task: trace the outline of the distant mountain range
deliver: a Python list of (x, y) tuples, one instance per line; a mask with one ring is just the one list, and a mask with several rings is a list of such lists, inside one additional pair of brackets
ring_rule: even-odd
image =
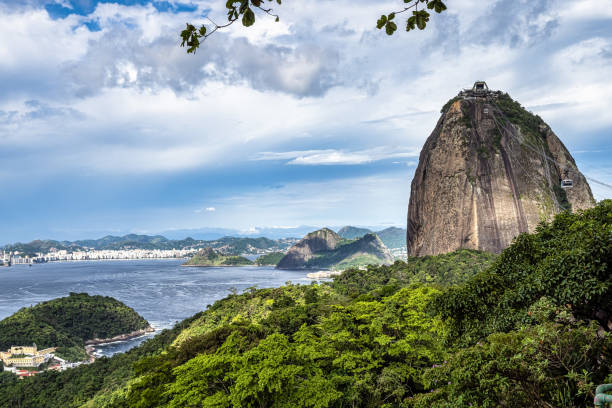
[(252, 254), (275, 251), (285, 251), (299, 239), (284, 239), (274, 240), (263, 237), (257, 238), (227, 237), (208, 241), (189, 238), (178, 240), (172, 240), (160, 235), (153, 236), (129, 234), (124, 236), (108, 236), (98, 239), (70, 241), (42, 240), (37, 240), (27, 243), (18, 243), (7, 245), (1, 249), (8, 251), (18, 251), (22, 254), (32, 256), (38, 253), (48, 253), (54, 251), (65, 250), (71, 252), (89, 249), (100, 250), (119, 250), (142, 249), (146, 250), (193, 249), (199, 249), (207, 247), (213, 248), (224, 254), (232, 255), (245, 254)]
[(406, 230), (402, 228), (391, 227), (378, 231), (374, 231), (370, 229), (351, 226), (345, 226), (338, 230), (338, 234), (343, 238), (352, 240), (360, 238), (369, 233), (375, 233), (382, 240), (386, 247), (392, 249), (406, 247)]
[[(80, 251), (88, 249), (101, 250), (119, 250), (140, 249), (147, 250), (198, 249), (209, 247), (227, 255), (254, 254), (273, 252), (285, 252), (293, 245), (300, 240), (294, 236), (304, 236), (318, 228), (314, 227), (302, 226), (294, 228), (269, 228), (256, 230), (263, 234), (259, 237), (243, 236), (223, 236), (207, 239), (190, 237), (179, 239), (172, 239), (162, 235), (145, 235), (131, 234), (120, 236), (108, 235), (98, 239), (88, 239), (72, 241), (44, 240), (35, 240), (28, 243), (17, 243), (4, 246), (0, 250), (11, 251), (18, 251), (22, 254), (32, 256), (38, 253), (48, 253), (54, 251), (65, 250), (69, 252)], [(346, 226), (338, 229), (338, 235), (343, 238), (351, 240), (359, 239), (369, 233), (374, 232), (388, 248), (392, 249), (405, 247), (405, 229), (394, 227), (387, 228), (376, 232), (370, 229), (351, 226)], [(296, 235), (284, 237), (279, 237), (284, 230), (286, 234), (289, 230)], [(201, 231), (201, 236), (208, 234), (215, 235), (211, 230), (207, 233)], [(234, 231), (218, 229), (216, 233), (224, 231)], [(272, 237), (268, 236), (265, 232), (270, 233)], [(195, 232), (199, 230), (185, 230)], [(299, 233), (302, 229), (306, 232)]]

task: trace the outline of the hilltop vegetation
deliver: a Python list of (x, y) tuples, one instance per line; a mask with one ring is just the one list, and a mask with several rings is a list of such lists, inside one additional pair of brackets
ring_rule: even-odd
[(188, 266), (245, 266), (252, 265), (255, 263), (242, 256), (224, 255), (210, 248), (205, 248), (195, 255), (189, 260), (182, 265)]
[(35, 342), (39, 348), (58, 347), (57, 354), (73, 361), (85, 359), (84, 341), (96, 338), (108, 338), (148, 328), (150, 324), (132, 309), (112, 297), (90, 296), (85, 293), (71, 293), (68, 297), (60, 298), (40, 303), (34, 306), (21, 309), (11, 316), (0, 321), (0, 350), (5, 350), (14, 345), (29, 345)]
[(260, 266), (276, 266), (284, 256), (285, 254), (282, 252), (272, 252), (274, 253), (269, 253), (261, 256), (256, 259), (255, 263)]
[[(260, 407), (411, 407), (415, 408), (486, 407), (591, 407), (595, 384), (611, 381), (612, 338), (608, 330), (612, 313), (612, 279), (608, 265), (612, 252), (612, 201), (606, 200), (595, 208), (577, 214), (563, 213), (531, 235), (523, 234), (499, 256), (465, 250), (360, 270), (349, 270), (329, 283), (256, 290), (252, 288), (241, 294), (232, 294), (167, 334), (160, 343), (148, 343), (125, 355), (98, 362), (103, 378), (93, 379), (93, 367), (19, 381), (3, 379), (0, 405), (28, 407), (42, 406), (32, 390), (43, 390), (50, 407)], [(77, 383), (82, 385), (69, 396), (64, 387)]]

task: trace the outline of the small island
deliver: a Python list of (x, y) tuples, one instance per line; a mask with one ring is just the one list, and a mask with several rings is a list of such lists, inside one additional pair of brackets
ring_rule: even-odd
[(211, 248), (205, 248), (196, 254), (188, 261), (183, 264), (183, 266), (196, 267), (219, 267), (242, 266), (251, 266), (256, 264), (254, 262), (242, 256), (232, 255), (224, 255)]
[(93, 361), (89, 346), (110, 341), (124, 340), (143, 335), (154, 330), (146, 320), (130, 307), (111, 297), (99, 296), (91, 296), (86, 293), (70, 293), (68, 297), (58, 298), (21, 309), (14, 314), (0, 321), (0, 359), (6, 368), (27, 367), (40, 370), (40, 365), (53, 359), (69, 367), (71, 362)]

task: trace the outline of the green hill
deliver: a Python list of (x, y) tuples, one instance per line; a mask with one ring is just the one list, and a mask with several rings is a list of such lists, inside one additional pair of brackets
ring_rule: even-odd
[(201, 267), (222, 266), (245, 266), (252, 265), (255, 263), (244, 257), (243, 256), (223, 255), (211, 248), (205, 248), (192, 257), (190, 260), (183, 264), (185, 266), (197, 266)]
[(350, 226), (343, 227), (337, 232), (340, 237), (347, 239), (352, 240), (360, 238), (369, 233), (373, 233), (370, 229)]
[(114, 298), (99, 296), (91, 296), (85, 293), (70, 293), (69, 296), (40, 303), (34, 306), (21, 309), (11, 316), (0, 321), (0, 350), (5, 350), (14, 345), (30, 345), (34, 342), (39, 348), (58, 347), (58, 355), (66, 357), (70, 360), (81, 360), (86, 358), (84, 347), (85, 341), (97, 338), (109, 338), (139, 330), (143, 330), (149, 328), (149, 323), (132, 309)]
[(272, 252), (274, 253), (269, 253), (261, 256), (256, 259), (256, 264), (260, 266), (276, 266), (284, 256), (285, 254), (282, 252)]
[(406, 247), (406, 230), (402, 228), (390, 227), (376, 232), (376, 233), (388, 248), (401, 248)]

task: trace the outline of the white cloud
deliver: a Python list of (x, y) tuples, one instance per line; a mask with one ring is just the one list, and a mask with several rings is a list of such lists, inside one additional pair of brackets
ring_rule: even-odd
[[(295, 1), (280, 6), (281, 23), (262, 18), (251, 30), (237, 25), (208, 39), (194, 57), (178, 46), (178, 34), (186, 21), (199, 22), (204, 8), (211, 7), (215, 21), (223, 21), (223, 3), (205, 0), (194, 14), (159, 13), (153, 6), (122, 6), (112, 3), (101, 3), (92, 15), (51, 19), (44, 9), (27, 6), (11, 9), (0, 3), (0, 173), (3, 181), (20, 186), (85, 175), (94, 183), (113, 178), (149, 178), (151, 184), (199, 171), (204, 179), (211, 168), (217, 175), (249, 168), (293, 165), (273, 170), (306, 178), (324, 177), (327, 181), (299, 184), (283, 179), (285, 187), (271, 191), (259, 185), (242, 202), (202, 197), (171, 217), (192, 224), (205, 217), (192, 210), (203, 203), (221, 209), (213, 213), (220, 225), (252, 225), (256, 216), (258, 225), (316, 224), (337, 218), (338, 223), (376, 224), (376, 214), (395, 214), (398, 222), (404, 218), (411, 178), (406, 174), (390, 181), (375, 173), (385, 166), (372, 166), (371, 179), (334, 180), (341, 173), (330, 165), (361, 165), (386, 160), (414, 166), (419, 149), (435, 126), (442, 104), (476, 79), (485, 79), (493, 89), (502, 89), (543, 117), (571, 150), (599, 150), (608, 148), (612, 117), (608, 112), (612, 103), (612, 7), (601, 6), (600, 0), (568, 1), (498, 0), (492, 6), (476, 0), (457, 0), (446, 14), (433, 16), (428, 30), (387, 36), (374, 28), (376, 17), (397, 7), (397, 1), (338, 0), (317, 2)], [(96, 20), (102, 31), (90, 32), (82, 22)], [(595, 178), (610, 183), (610, 173), (593, 171)], [(142, 229), (154, 230), (160, 216)], [(328, 165), (323, 173), (313, 167)], [(231, 219), (229, 207), (240, 222)], [(598, 198), (610, 192), (597, 191)]]
[(352, 165), (369, 163), (386, 159), (397, 158), (418, 157), (419, 153), (417, 148), (410, 149), (400, 148), (377, 147), (369, 149), (357, 151), (346, 151), (333, 149), (279, 152), (262, 152), (255, 156), (252, 160), (288, 160), (286, 164), (295, 165)]

